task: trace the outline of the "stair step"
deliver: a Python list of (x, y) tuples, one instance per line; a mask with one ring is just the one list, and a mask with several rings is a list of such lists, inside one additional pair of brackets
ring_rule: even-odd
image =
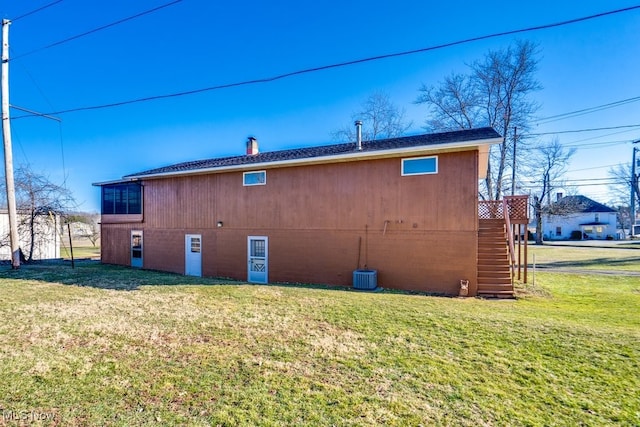
[(478, 265), (478, 272), (491, 273), (496, 273), (507, 274), (507, 275), (511, 273), (511, 269), (507, 266), (499, 265), (492, 265), (480, 264), (482, 265)]
[(477, 257), (479, 264), (481, 261), (485, 261), (490, 264), (494, 264), (495, 262), (499, 262), (499, 263), (508, 265), (509, 259), (506, 253), (479, 252)]
[(510, 291), (492, 292), (483, 292), (477, 291), (477, 295), (481, 297), (485, 297), (490, 298), (490, 297), (502, 299), (511, 299), (515, 298), (514, 293)]
[(486, 279), (478, 278), (478, 290), (484, 289), (488, 287), (499, 287), (502, 289), (507, 289), (512, 290), (511, 279), (502, 279), (494, 278)]
[(479, 280), (484, 279), (489, 279), (493, 278), (506, 279), (511, 280), (511, 275), (510, 271), (481, 270), (479, 270), (478, 273), (478, 278)]
[(479, 286), (477, 292), (480, 293), (508, 293), (506, 292), (514, 293), (513, 289), (509, 286), (502, 286), (488, 287), (490, 286), (483, 287)]
[(491, 282), (493, 283), (478, 283), (478, 291), (503, 291), (507, 290), (509, 291), (513, 291), (513, 288), (510, 282), (508, 283), (495, 283)]
[(508, 266), (501, 264), (479, 264), (477, 268), (478, 274), (483, 273), (484, 277), (488, 274), (510, 275), (511, 270)]

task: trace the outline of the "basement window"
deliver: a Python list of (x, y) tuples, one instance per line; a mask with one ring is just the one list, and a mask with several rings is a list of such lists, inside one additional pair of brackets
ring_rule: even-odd
[(243, 185), (245, 186), (266, 185), (266, 171), (255, 171), (251, 172), (243, 172)]
[(438, 160), (437, 156), (426, 157), (412, 158), (402, 159), (402, 170), (401, 172), (402, 176), (420, 175), (427, 174), (437, 174), (438, 170)]

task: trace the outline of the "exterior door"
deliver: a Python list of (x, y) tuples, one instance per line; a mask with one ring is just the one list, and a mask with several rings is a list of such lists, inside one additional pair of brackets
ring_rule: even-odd
[(132, 267), (141, 268), (143, 267), (143, 231), (131, 231), (131, 245), (130, 258)]
[(201, 276), (202, 272), (201, 235), (185, 235), (185, 275), (196, 276)]
[(248, 282), (253, 283), (268, 283), (268, 238), (263, 236), (248, 236)]

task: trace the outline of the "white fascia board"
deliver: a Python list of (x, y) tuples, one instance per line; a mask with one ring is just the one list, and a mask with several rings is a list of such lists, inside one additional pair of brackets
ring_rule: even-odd
[(120, 179), (118, 180), (113, 180), (100, 182), (96, 182), (91, 184), (93, 186), (102, 186), (107, 185), (120, 184), (129, 183), (133, 181), (135, 181), (138, 179)]
[(175, 171), (143, 175), (137, 175), (113, 183), (135, 181), (145, 179), (164, 178), (169, 177), (218, 173), (264, 169), (271, 169), (281, 167), (288, 167), (317, 164), (322, 164), (368, 160), (395, 157), (400, 157), (404, 155), (421, 155), (445, 152), (452, 152), (478, 148), (495, 144), (502, 142), (502, 137), (471, 141), (465, 141), (436, 145), (417, 146), (395, 149), (358, 152), (352, 152), (344, 154), (266, 162), (215, 167), (181, 171)]

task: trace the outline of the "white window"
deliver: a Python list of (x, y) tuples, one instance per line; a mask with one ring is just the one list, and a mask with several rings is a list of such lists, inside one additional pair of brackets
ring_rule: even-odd
[(243, 172), (243, 186), (266, 185), (266, 171), (255, 171), (251, 172)]
[(402, 159), (402, 176), (414, 175), (433, 174), (437, 174), (438, 170), (438, 160), (437, 156), (429, 156), (431, 157), (410, 158), (406, 159)]

